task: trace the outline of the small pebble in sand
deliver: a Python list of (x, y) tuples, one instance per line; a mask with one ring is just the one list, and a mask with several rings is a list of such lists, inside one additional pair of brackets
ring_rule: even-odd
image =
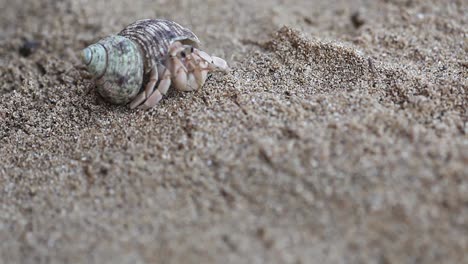
[(364, 25), (366, 21), (365, 21), (360, 12), (357, 11), (353, 13), (350, 18), (352, 23), (355, 28), (359, 28)]
[(30, 56), (33, 53), (39, 48), (40, 44), (38, 41), (30, 40), (25, 40), (22, 45), (19, 49), (19, 52), (21, 56), (26, 57)]

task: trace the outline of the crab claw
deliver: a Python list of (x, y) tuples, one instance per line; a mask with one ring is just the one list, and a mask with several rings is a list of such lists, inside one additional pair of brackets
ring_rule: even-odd
[(212, 64), (217, 67), (216, 68), (220, 69), (224, 71), (228, 71), (229, 69), (229, 67), (226, 61), (225, 60), (215, 56), (211, 56), (212, 60)]
[(209, 63), (209, 66), (210, 70), (215, 70), (217, 69), (225, 71), (229, 70), (229, 67), (226, 61), (220, 58), (215, 56), (211, 56), (205, 52), (200, 50), (196, 50), (196, 54), (202, 59)]

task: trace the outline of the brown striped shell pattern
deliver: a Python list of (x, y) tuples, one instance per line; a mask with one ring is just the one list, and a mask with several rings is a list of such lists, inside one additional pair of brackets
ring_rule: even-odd
[(195, 34), (189, 30), (172, 21), (161, 19), (143, 19), (129, 25), (116, 35), (112, 35), (102, 39), (96, 43), (89, 46), (82, 51), (81, 57), (91, 75), (94, 77), (98, 93), (109, 102), (116, 104), (129, 104), (130, 108), (150, 109), (156, 105), (168, 91), (169, 87), (173, 87), (181, 91), (193, 91), (201, 88), (206, 80), (208, 72), (216, 70), (229, 70), (226, 61), (218, 57), (209, 55), (203, 51), (199, 50), (199, 40)]

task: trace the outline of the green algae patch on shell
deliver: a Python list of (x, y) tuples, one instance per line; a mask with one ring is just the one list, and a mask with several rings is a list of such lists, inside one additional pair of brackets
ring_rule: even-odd
[(83, 50), (82, 55), (83, 60), (86, 64), (89, 72), (93, 75), (96, 80), (96, 85), (97, 91), (103, 98), (112, 103), (117, 104), (126, 104), (138, 94), (142, 86), (143, 80), (143, 59), (140, 51), (137, 45), (132, 41), (125, 37), (113, 35), (105, 38)]

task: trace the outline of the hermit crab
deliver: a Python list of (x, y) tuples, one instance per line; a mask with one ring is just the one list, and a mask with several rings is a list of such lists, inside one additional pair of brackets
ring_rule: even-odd
[(89, 46), (82, 51), (81, 56), (83, 61), (91, 75), (93, 75), (98, 93), (105, 99), (114, 104), (129, 104), (130, 108), (137, 108), (148, 109), (154, 107), (162, 98), (171, 86), (181, 91), (193, 91), (201, 88), (206, 81), (207, 75), (210, 71), (218, 70), (227, 71), (228, 67), (226, 61), (218, 57), (210, 55), (199, 49), (199, 39), (193, 32), (172, 21), (161, 19), (143, 19), (130, 24), (119, 33), (102, 39), (96, 43)]

